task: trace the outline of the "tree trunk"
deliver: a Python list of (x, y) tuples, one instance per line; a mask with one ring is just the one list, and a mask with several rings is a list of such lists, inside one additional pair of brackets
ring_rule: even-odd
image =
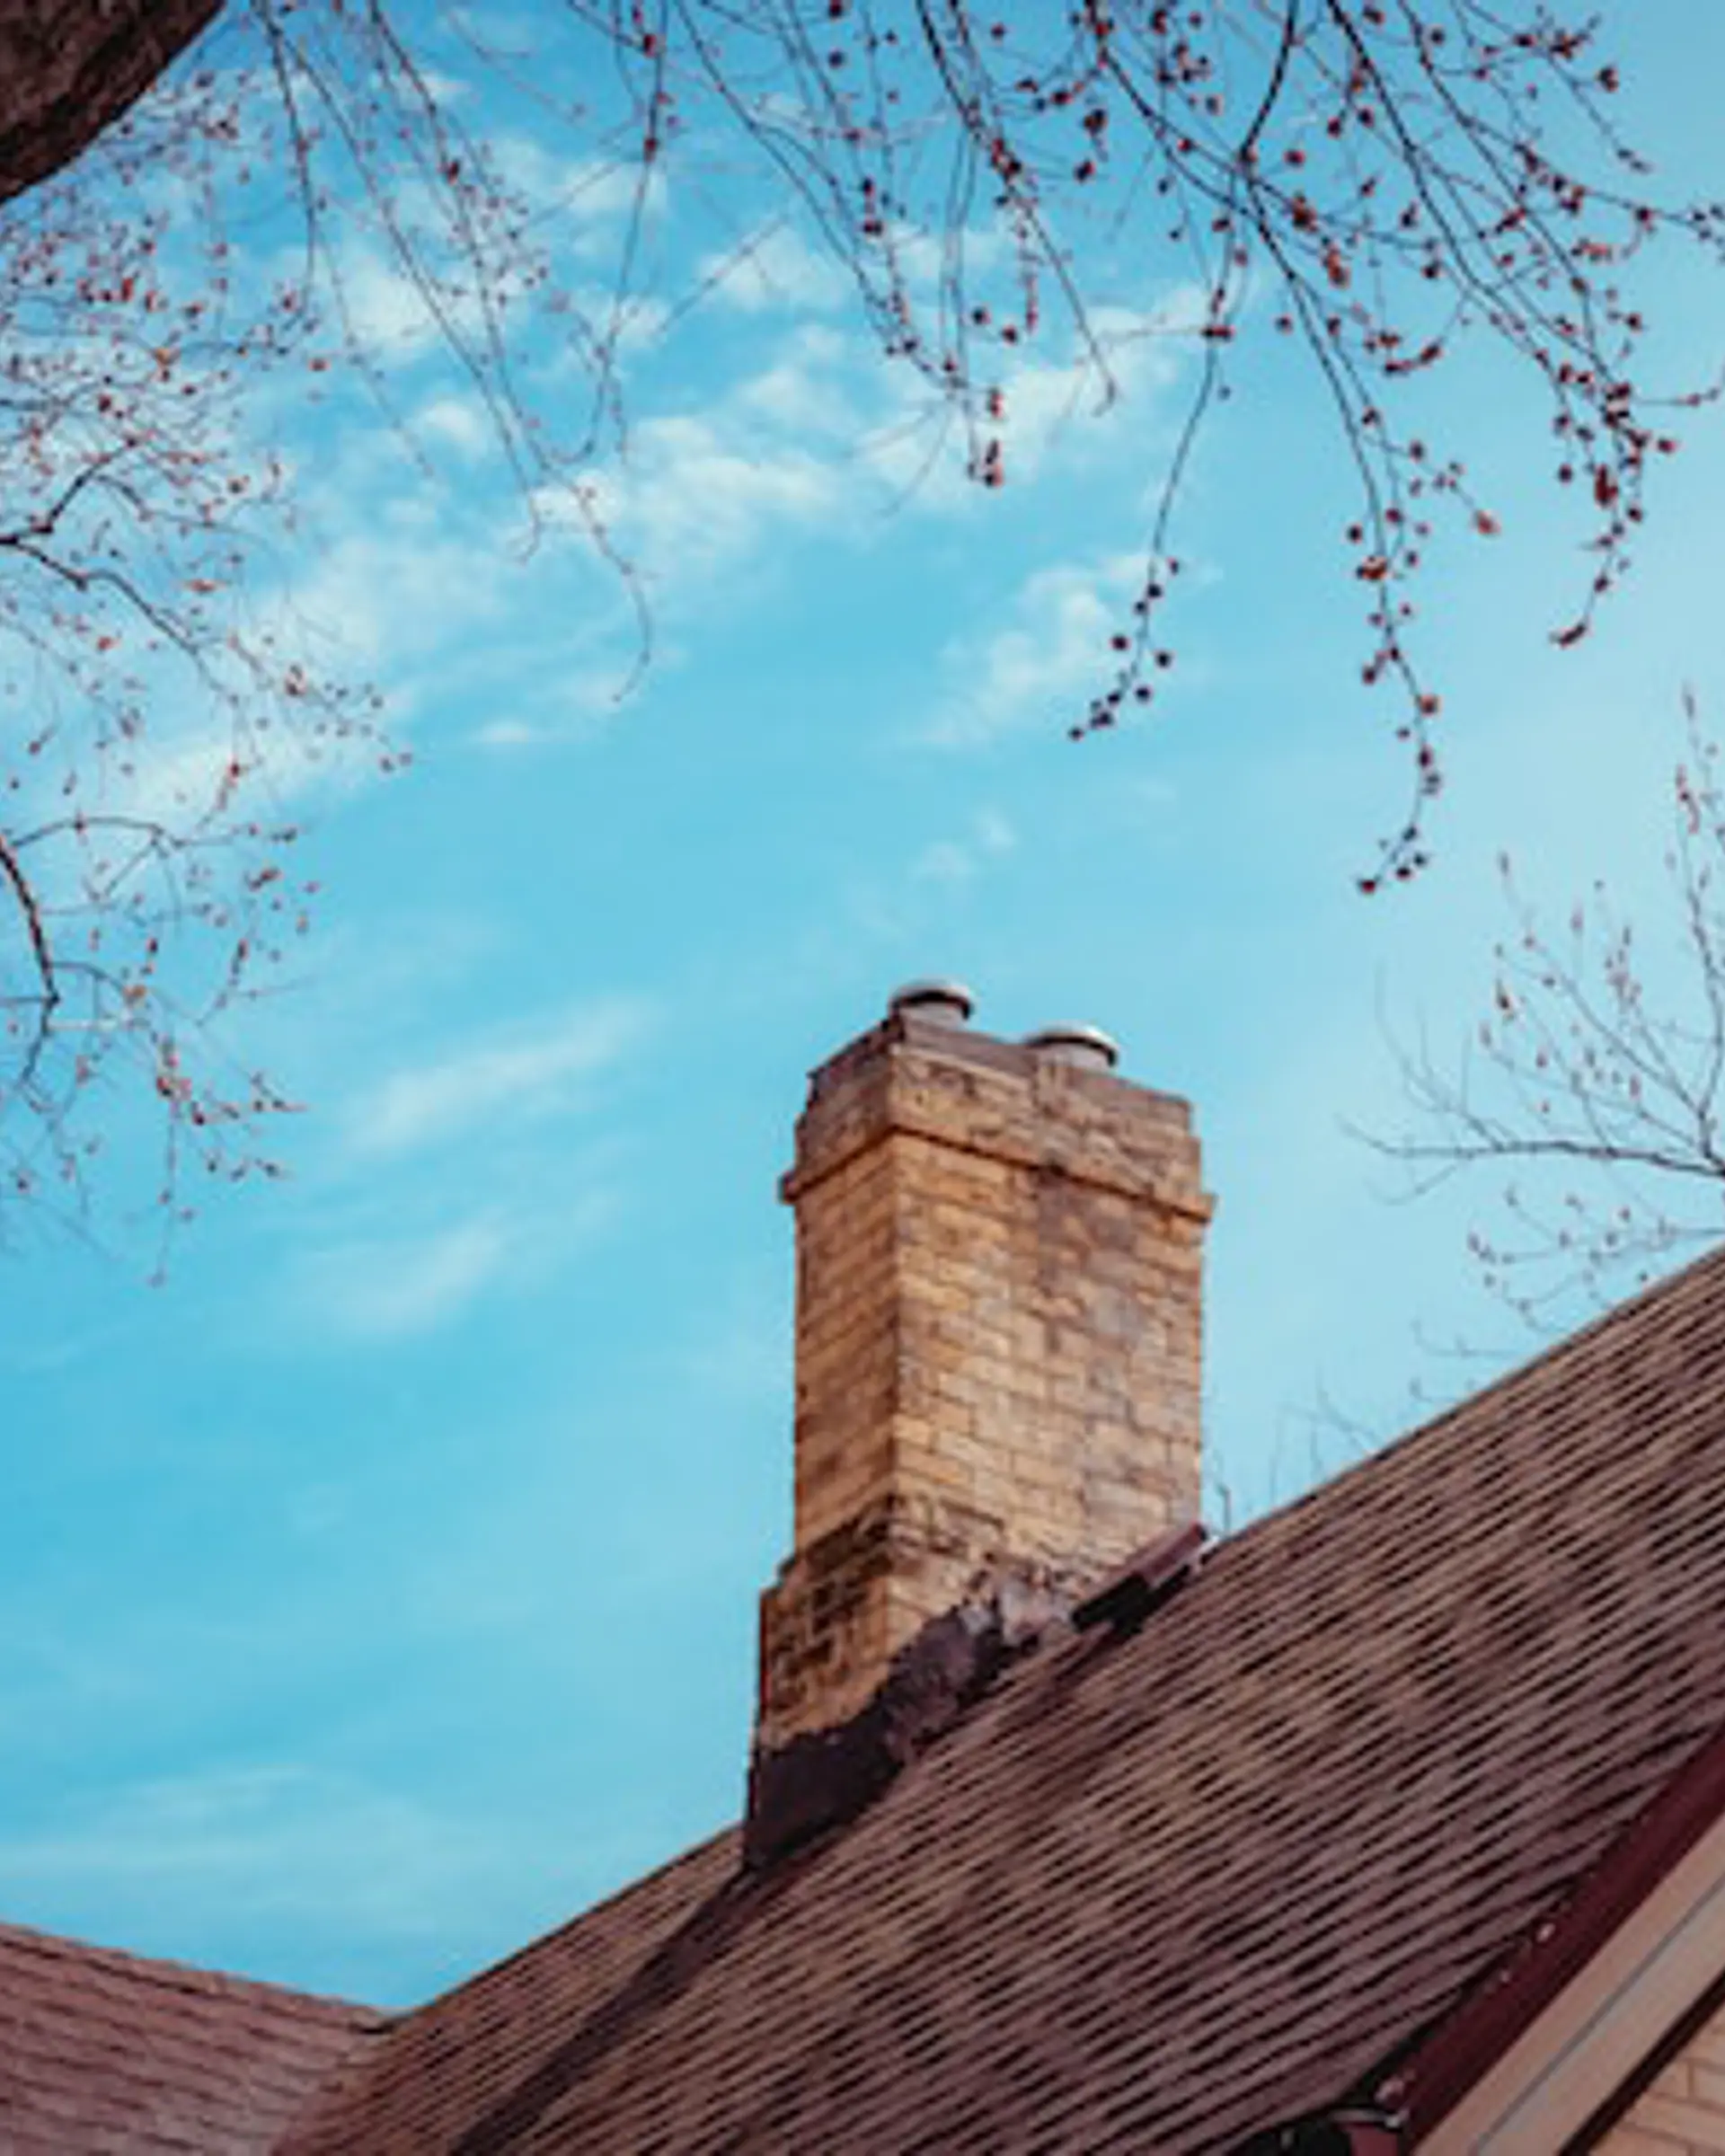
[(0, 203), (19, 193), (70, 163), (104, 128), (120, 116), (218, 13), (223, 0), (0, 0)]

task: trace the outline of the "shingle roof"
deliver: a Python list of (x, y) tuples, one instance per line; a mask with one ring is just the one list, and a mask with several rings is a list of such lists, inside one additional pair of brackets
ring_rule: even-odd
[(287, 2145), (298, 2156), (611, 2151), (1210, 2151), (1367, 2088), (1575, 1884), (1725, 1719), (1725, 1254), (1696, 1267), (1306, 1498), (1223, 1544), (1199, 1577), (1137, 1635), (1084, 1633), (1033, 1654), (850, 1828), (760, 1878), (741, 1876), (723, 1839), (400, 2023)]
[(85, 2156), (85, 2152), (122, 2151), (128, 2156), (249, 2156), (272, 2149), (285, 2126), (341, 2062), (383, 2026), (382, 2016), (343, 2002), (82, 1945), (14, 1927), (0, 1925), (0, 2145), (9, 2156)]

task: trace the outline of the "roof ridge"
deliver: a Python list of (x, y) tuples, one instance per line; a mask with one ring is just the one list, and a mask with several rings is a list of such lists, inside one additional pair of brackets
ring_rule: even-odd
[(14, 1922), (0, 1922), (0, 1948), (10, 1947), (51, 1958), (102, 1967), (130, 1977), (190, 1993), (258, 1999), (319, 2019), (343, 2019), (358, 2026), (384, 2026), (399, 2018), (364, 2002), (192, 1964), (166, 1957), (143, 1955), (123, 1948), (93, 1943)]

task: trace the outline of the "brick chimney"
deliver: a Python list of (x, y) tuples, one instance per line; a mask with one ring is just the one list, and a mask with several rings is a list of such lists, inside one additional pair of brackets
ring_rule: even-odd
[(815, 1071), (782, 1194), (796, 1209), (797, 1265), (794, 1551), (763, 1598), (756, 1760), (849, 1721), (872, 1699), (900, 1648), (968, 1598), (1016, 1586), (1067, 1595), (1091, 1584), (1148, 1542), (1198, 1517), (1200, 1497), (1201, 1241), (1210, 1212), (1187, 1104), (1114, 1076), (1114, 1044), (1088, 1028), (1053, 1029), (1016, 1045), (969, 1029), (969, 994), (930, 982), (898, 993), (886, 1019)]

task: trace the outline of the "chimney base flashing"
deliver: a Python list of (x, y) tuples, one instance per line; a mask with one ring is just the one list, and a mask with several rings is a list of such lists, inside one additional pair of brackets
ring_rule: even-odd
[(805, 1736), (848, 1727), (879, 1698), (898, 1660), (934, 1624), (946, 1623), (955, 1612), (991, 1609), (1010, 1648), (1035, 1639), (1057, 1615), (1062, 1618), (1103, 1568), (1092, 1551), (1058, 1566), (1025, 1551), (1013, 1551), (1002, 1520), (949, 1494), (889, 1490), (790, 1558), (762, 1600), (756, 1752), (778, 1753)]
[(762, 1871), (827, 1832), (854, 1819), (880, 1796), (903, 1770), (939, 1740), (990, 1687), (1007, 1663), (1033, 1648), (1064, 1616), (1064, 1603), (1031, 1580), (1004, 1572), (986, 1592), (930, 1621), (894, 1656), (884, 1681), (860, 1712), (835, 1727), (801, 1733), (774, 1746), (757, 1740), (750, 1763), (743, 1845), (744, 1869)]

